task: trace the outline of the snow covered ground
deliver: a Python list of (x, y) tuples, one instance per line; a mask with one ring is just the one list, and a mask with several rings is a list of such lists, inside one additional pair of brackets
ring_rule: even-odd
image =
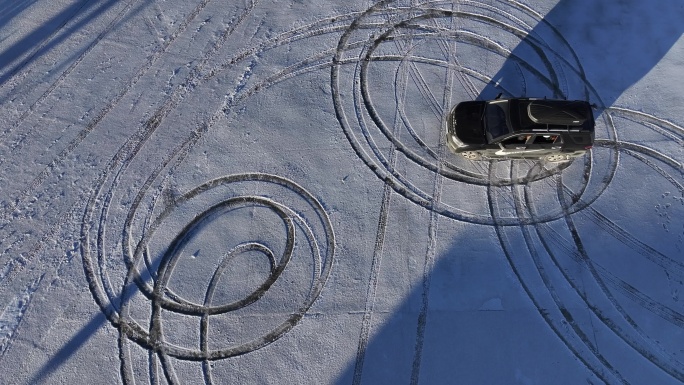
[[(0, 0), (0, 384), (674, 384), (684, 382), (684, 117), (684, 4), (679, 0), (545, 0), (367, 1)], [(596, 144), (589, 155), (566, 164), (525, 161), (472, 162), (447, 152), (444, 142), (444, 115), (457, 102), (499, 94), (580, 99), (596, 103)]]

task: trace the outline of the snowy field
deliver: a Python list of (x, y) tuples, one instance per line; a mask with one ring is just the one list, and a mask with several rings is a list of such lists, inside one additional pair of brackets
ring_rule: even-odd
[[(452, 1), (214, 0), (0, 0), (0, 384), (678, 384), (684, 381), (684, 5), (681, 0), (456, 0)], [(492, 98), (501, 91), (504, 95), (580, 99), (596, 104), (596, 144), (588, 155), (568, 163), (521, 161), (470, 161), (446, 151), (444, 115), (459, 101)]]

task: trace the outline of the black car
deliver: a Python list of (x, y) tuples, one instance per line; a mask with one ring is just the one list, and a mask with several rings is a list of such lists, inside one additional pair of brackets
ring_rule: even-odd
[(529, 159), (561, 162), (584, 155), (593, 145), (595, 123), (591, 106), (588, 102), (575, 100), (559, 100), (532, 98), (498, 99), (487, 101), (471, 101), (461, 102), (452, 109), (447, 118), (447, 143), (450, 150), (471, 160), (494, 159)]

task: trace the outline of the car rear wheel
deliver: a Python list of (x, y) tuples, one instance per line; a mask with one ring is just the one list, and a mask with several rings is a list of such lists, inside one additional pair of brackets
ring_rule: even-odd
[(482, 159), (482, 157), (480, 153), (473, 151), (465, 151), (460, 154), (465, 158), (471, 160), (478, 160)]
[(557, 154), (552, 154), (554, 155), (550, 155), (545, 158), (547, 162), (563, 162), (569, 160), (569, 158), (567, 155)]

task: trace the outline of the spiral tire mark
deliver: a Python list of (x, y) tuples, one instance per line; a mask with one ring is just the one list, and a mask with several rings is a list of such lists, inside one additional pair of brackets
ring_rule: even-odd
[[(182, 143), (167, 156), (165, 161), (156, 168), (144, 185), (144, 189), (147, 189), (161, 172), (165, 168), (172, 163), (178, 165), (202, 136), (220, 117), (224, 110), (220, 109), (211, 119), (193, 131), (186, 141)], [(123, 147), (116, 157), (110, 163), (109, 169), (113, 171), (117, 164), (121, 164), (125, 167), (135, 155), (145, 141), (149, 134), (138, 138), (133, 138), (129, 141), (129, 145)], [(103, 282), (102, 287), (96, 287), (90, 288), (101, 297), (103, 297), (114, 292), (107, 282)], [(92, 197), (88, 205), (84, 219), (84, 224), (90, 221), (91, 212), (93, 212), (96, 198), (102, 191)], [(102, 213), (101, 218), (105, 218), (110, 197), (115, 186), (110, 186), (109, 192), (105, 194), (105, 203), (102, 207)], [(104, 186), (107, 176), (107, 172), (101, 176), (101, 180), (97, 185)], [(159, 119), (150, 119), (147, 125), (156, 125)], [(100, 227), (98, 239), (104, 239), (103, 227)], [(103, 311), (108, 315), (112, 315), (111, 310), (104, 306)], [(88, 229), (86, 225), (82, 233), (86, 238)], [(240, 93), (241, 98), (249, 97), (249, 93)], [(98, 263), (105, 269), (105, 265), (101, 262), (105, 258), (100, 258)], [(142, 198), (140, 194), (135, 200), (137, 205)], [(285, 76), (281, 73), (274, 76), (275, 79)], [(123, 169), (120, 169), (116, 174), (121, 175)], [(132, 150), (126, 150), (137, 143)], [(128, 243), (126, 234), (124, 243)], [(99, 244), (99, 249), (102, 250), (103, 245)], [(92, 274), (91, 269), (87, 269), (89, 274)], [(259, 90), (255, 87), (254, 92)], [(124, 255), (130, 255), (125, 252)]]
[[(122, 374), (128, 384), (133, 377), (127, 341), (132, 341), (155, 353), (161, 363), (168, 381), (172, 383), (176, 381), (169, 358), (204, 362), (206, 381), (212, 381), (208, 362), (246, 353), (270, 344), (294, 327), (319, 295), (331, 269), (335, 245), (334, 235), (330, 221), (321, 203), (302, 187), (284, 178), (266, 174), (237, 174), (216, 179), (199, 186), (184, 194), (152, 221), (137, 243), (129, 245), (123, 259), (127, 271), (121, 294), (112, 298), (105, 288), (108, 277), (99, 271), (98, 260), (103, 259), (100, 240), (95, 242), (96, 255), (92, 255), (88, 231), (84, 226), (85, 243), (83, 249), (84, 268), (94, 297), (111, 322), (121, 332)], [(272, 249), (264, 243), (250, 241), (236, 245), (223, 256), (211, 279), (202, 303), (196, 303), (178, 296), (169, 295), (168, 285), (177, 265), (180, 252), (215, 219), (237, 209), (246, 207), (263, 207), (275, 212), (286, 226), (286, 243), (281, 258), (276, 258)], [(301, 302), (285, 320), (261, 336), (243, 343), (219, 349), (210, 350), (208, 344), (209, 319), (249, 306), (268, 294), (268, 290), (288, 266), (290, 259), (298, 256), (308, 248), (313, 255), (313, 279)], [(305, 202), (314, 216), (305, 218), (288, 206), (266, 197), (239, 194), (231, 198), (224, 198), (196, 216), (180, 232), (155, 264), (157, 271), (152, 285), (144, 278), (145, 268), (143, 254), (164, 224), (180, 208), (197, 204), (201, 198), (235, 185), (240, 186), (259, 186), (286, 194), (294, 194), (295, 202)], [(217, 285), (231, 260), (242, 253), (256, 251), (267, 258), (270, 272), (268, 278), (255, 290), (242, 299), (221, 305), (213, 305)], [(169, 344), (163, 340), (162, 312), (173, 312), (201, 318), (200, 349), (185, 348)], [(151, 301), (152, 315), (149, 332), (145, 330), (140, 321), (135, 320), (130, 310), (136, 296), (141, 296)], [(129, 212), (126, 226), (127, 232), (132, 231), (130, 223), (141, 206), (135, 203)], [(295, 247), (295, 232), (304, 232), (305, 243)], [(126, 239), (134, 239), (130, 233)], [(106, 234), (100, 231), (98, 237)]]

